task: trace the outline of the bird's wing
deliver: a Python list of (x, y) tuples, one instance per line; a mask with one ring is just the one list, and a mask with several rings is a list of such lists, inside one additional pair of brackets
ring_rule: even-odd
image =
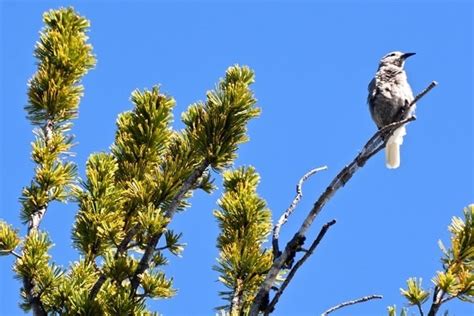
[(368, 86), (368, 94), (367, 103), (370, 104), (372, 103), (377, 91), (376, 85), (376, 81), (375, 76), (370, 82)]

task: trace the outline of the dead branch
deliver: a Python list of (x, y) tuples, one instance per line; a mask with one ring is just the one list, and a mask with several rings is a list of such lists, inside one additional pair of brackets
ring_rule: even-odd
[(416, 96), (415, 96), (414, 100), (410, 103), (409, 107), (413, 106), (416, 102), (417, 102), (429, 92), (436, 86), (439, 84), (435, 81), (432, 81), (425, 89)]
[[(386, 141), (393, 133), (397, 128), (415, 119), (414, 115), (407, 118), (401, 119), (378, 130), (368, 141), (360, 152), (353, 160), (350, 164), (345, 166), (336, 176), (315, 203), (297, 232), (294, 236), (286, 245), (284, 250), (279, 256), (274, 258), (274, 261), (252, 304), (250, 312), (250, 316), (257, 316), (260, 311), (266, 311), (267, 306), (262, 306), (263, 299), (268, 296), (270, 290), (288, 258), (292, 257), (295, 251), (302, 246), (302, 242), (306, 237), (306, 233), (324, 206), (340, 188), (344, 186), (360, 168), (364, 166), (366, 162), (378, 152), (385, 147)], [(400, 118), (404, 118), (404, 113), (410, 113), (405, 111), (410, 108), (433, 88), (438, 84), (434, 81), (410, 102), (404, 112), (400, 114)]]
[(330, 227), (336, 223), (336, 220), (333, 219), (322, 226), (321, 230), (303, 257), (299, 259), (295, 265), (292, 268), (286, 277), (284, 281), (278, 290), (270, 303), (266, 309), (264, 315), (268, 315), (273, 311), (275, 306), (283, 292), (291, 281), (297, 271), (308, 258), (312, 255), (314, 251), (321, 241)]
[(288, 208), (281, 216), (278, 221), (275, 225), (273, 229), (272, 243), (273, 247), (273, 251), (274, 257), (279, 256), (279, 245), (278, 241), (280, 233), (281, 227), (285, 224), (289, 217), (292, 213), (301, 199), (303, 195), (302, 191), (302, 187), (305, 181), (315, 174), (320, 171), (326, 170), (328, 166), (323, 166), (321, 167), (315, 168), (307, 172), (299, 181), (296, 187), (296, 195), (294, 199)]
[(384, 297), (381, 295), (369, 295), (371, 296), (367, 296), (357, 299), (341, 303), (333, 307), (332, 307), (321, 314), (321, 316), (326, 316), (331, 313), (335, 311), (344, 307), (360, 303), (375, 299), (381, 299)]

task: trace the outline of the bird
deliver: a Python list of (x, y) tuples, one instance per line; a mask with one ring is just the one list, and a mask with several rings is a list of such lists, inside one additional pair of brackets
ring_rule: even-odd
[[(407, 108), (414, 99), (412, 90), (408, 82), (406, 73), (404, 67), (406, 59), (416, 54), (414, 53), (404, 53), (399, 51), (395, 51), (387, 54), (380, 60), (378, 68), (374, 78), (370, 82), (368, 88), (368, 97), (367, 101), (370, 113), (373, 120), (379, 129), (400, 119), (401, 112), (403, 114), (402, 118), (407, 118), (413, 115), (416, 105), (414, 104)], [(405, 124), (396, 129), (386, 142), (385, 153), (386, 163), (386, 167), (390, 169), (397, 169), (400, 165), (400, 146), (403, 142), (403, 138), (406, 134)]]

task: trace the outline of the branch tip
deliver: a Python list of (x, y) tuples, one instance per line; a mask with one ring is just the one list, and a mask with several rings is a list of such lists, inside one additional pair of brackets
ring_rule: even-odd
[(296, 186), (296, 195), (290, 205), (287, 209), (281, 216), (278, 221), (273, 228), (272, 241), (273, 252), (274, 258), (278, 257), (280, 253), (278, 241), (280, 233), (281, 228), (287, 221), (289, 217), (293, 212), (303, 196), (302, 187), (305, 181), (318, 172), (323, 171), (329, 168), (325, 165), (320, 167), (314, 168), (309, 171), (302, 176), (298, 182)]
[(321, 314), (321, 316), (326, 316), (331, 313), (337, 310), (347, 306), (353, 305), (375, 299), (381, 299), (384, 297), (381, 295), (371, 295), (363, 297), (357, 299), (344, 302), (330, 308)]

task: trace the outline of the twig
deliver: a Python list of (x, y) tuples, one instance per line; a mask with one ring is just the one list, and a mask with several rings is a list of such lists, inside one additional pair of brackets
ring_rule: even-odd
[(415, 96), (414, 100), (410, 103), (409, 107), (410, 107), (417, 102), (429, 92), (436, 86), (439, 84), (435, 81), (432, 81), (425, 89), (416, 96)]
[(16, 252), (12, 250), (12, 251), (9, 252), (18, 259), (22, 257)]
[(336, 223), (336, 220), (333, 219), (322, 226), (320, 231), (316, 238), (313, 242), (308, 250), (307, 250), (302, 258), (300, 258), (290, 271), (268, 306), (264, 314), (268, 315), (273, 311), (275, 306), (283, 292), (289, 284), (297, 271), (307, 259), (311, 256), (318, 245), (323, 238), (330, 227)]
[(416, 305), (418, 308), (420, 315), (420, 316), (424, 316), (424, 313), (420, 303), (416, 304)]
[(165, 245), (165, 246), (155, 248), (155, 251), (162, 251), (167, 249), (171, 247), (169, 245)]
[(320, 315), (322, 316), (326, 316), (331, 313), (337, 310), (347, 306), (353, 305), (371, 300), (376, 299), (381, 299), (384, 297), (381, 295), (369, 295), (371, 296), (366, 296), (361, 298), (345, 302), (342, 303), (330, 308)]
[[(304, 240), (306, 233), (319, 213), (327, 202), (331, 199), (337, 190), (344, 186), (361, 167), (373, 156), (384, 147), (388, 138), (398, 127), (415, 119), (413, 116), (391, 124), (376, 132), (369, 140), (358, 155), (354, 158), (352, 162), (341, 170), (318, 199), (295, 235), (286, 245), (285, 250), (274, 260), (273, 264), (262, 283), (252, 304), (250, 311), (250, 316), (257, 316), (261, 309), (267, 309), (261, 304), (264, 300), (286, 261), (294, 252), (299, 247), (301, 247), (301, 240)], [(437, 84), (433, 81), (428, 87), (415, 97), (413, 101), (408, 106), (408, 108), (425, 95)]]
[(453, 296), (449, 296), (441, 300), (441, 304), (443, 304), (453, 299), (458, 297), (459, 296), (459, 292), (458, 294)]
[(279, 246), (278, 241), (280, 233), (281, 227), (285, 224), (289, 217), (292, 213), (301, 199), (303, 195), (302, 191), (302, 187), (305, 181), (315, 174), (320, 171), (326, 170), (328, 166), (324, 166), (315, 168), (306, 173), (299, 181), (296, 187), (296, 195), (292, 202), (288, 208), (281, 216), (276, 224), (273, 229), (272, 241), (274, 258), (279, 257)]

